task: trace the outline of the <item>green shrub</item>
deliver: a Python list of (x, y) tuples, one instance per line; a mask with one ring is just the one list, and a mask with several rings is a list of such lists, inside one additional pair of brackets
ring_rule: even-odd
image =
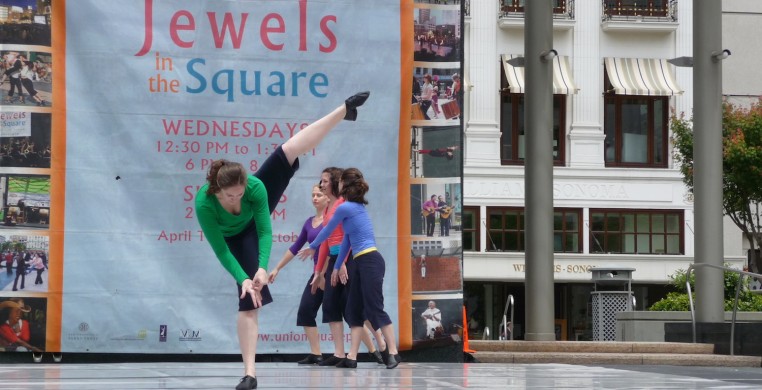
[[(670, 284), (676, 291), (668, 293), (666, 297), (653, 304), (648, 310), (653, 311), (690, 311), (690, 305), (687, 294), (686, 279), (686, 270), (679, 270), (670, 276)], [(738, 311), (762, 311), (762, 296), (752, 293), (749, 289), (750, 277), (745, 277), (739, 292), (738, 307)], [(736, 286), (741, 275), (737, 273), (728, 271), (724, 271), (724, 311), (732, 311), (735, 297)], [(691, 273), (691, 290), (693, 294), (694, 305), (696, 304), (695, 271)]]

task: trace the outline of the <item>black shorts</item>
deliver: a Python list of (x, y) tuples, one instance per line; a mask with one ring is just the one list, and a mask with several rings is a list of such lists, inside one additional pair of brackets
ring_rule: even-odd
[(345, 318), (350, 327), (358, 327), (363, 325), (365, 319), (369, 320), (374, 330), (378, 330), (382, 327), (392, 323), (391, 319), (384, 309), (383, 283), (385, 272), (385, 261), (379, 252), (374, 250), (349, 260), (356, 263), (351, 268), (350, 282), (345, 313)]
[(337, 255), (330, 255), (328, 261), (328, 267), (325, 274), (325, 288), (323, 296), (322, 309), (322, 323), (342, 322), (344, 317), (344, 311), (347, 300), (347, 289), (345, 285), (339, 282), (336, 286), (331, 286), (331, 276), (334, 271), (334, 265), (337, 260)]
[(322, 304), (323, 298), (323, 289), (318, 288), (315, 294), (311, 293), (311, 282), (314, 275), (310, 275), (303, 291), (297, 314), (297, 320), (296, 325), (306, 327), (316, 327), (317, 325), (316, 320), (317, 314)]
[[(298, 157), (291, 166), (280, 146), (263, 163), (254, 175), (261, 180), (267, 191), (269, 211), (273, 212), (289, 183), (299, 166)], [(224, 237), (231, 252), (250, 279), (254, 276), (259, 268), (259, 243), (255, 223), (253, 219), (242, 232), (230, 237)], [(251, 297), (248, 293), (243, 299), (239, 299), (239, 311), (255, 310)], [(268, 286), (264, 286), (261, 292), (263, 306), (273, 301)], [(240, 283), (237, 287), (239, 298), (242, 291)]]

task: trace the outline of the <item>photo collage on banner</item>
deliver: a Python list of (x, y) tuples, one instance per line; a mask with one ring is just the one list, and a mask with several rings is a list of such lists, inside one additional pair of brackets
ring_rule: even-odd
[(461, 114), (463, 106), (461, 82), (462, 32), (460, 1), (434, 0), (415, 0), (413, 37), (414, 41), (410, 144), (410, 195), (411, 251), (408, 266), (411, 272), (412, 302), (412, 349), (453, 346), (458, 348), (462, 338), (462, 234), (461, 222), (462, 200), (462, 159)]
[(51, 47), (51, 0), (0, 0), (0, 62), (2, 69), (0, 81), (0, 198), (0, 351), (39, 352), (46, 350), (48, 316), (49, 269), (58, 267), (60, 260), (50, 256), (51, 179), (52, 89), (52, 73), (54, 62)]

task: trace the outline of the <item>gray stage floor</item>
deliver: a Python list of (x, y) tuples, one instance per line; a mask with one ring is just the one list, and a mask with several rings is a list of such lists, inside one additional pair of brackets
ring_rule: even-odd
[[(294, 363), (262, 363), (257, 365), (259, 389), (490, 389), (502, 389), (762, 389), (762, 368), (679, 367), (669, 366), (580, 366), (557, 364), (539, 364), (517, 365), (474, 363), (465, 364), (449, 363), (402, 363), (397, 369), (388, 370), (374, 363), (360, 363), (357, 369), (341, 369), (330, 367), (310, 367), (298, 366)], [(242, 370), (241, 363), (146, 363), (62, 364), (7, 364), (0, 366), (0, 389), (42, 389), (71, 390), (109, 389), (234, 389)]]

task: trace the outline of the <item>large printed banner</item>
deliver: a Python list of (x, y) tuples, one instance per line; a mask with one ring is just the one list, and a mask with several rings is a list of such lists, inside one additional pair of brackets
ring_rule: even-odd
[[(396, 153), (398, 142), (400, 61), (399, 5), (392, 2), (364, 1), (141, 1), (66, 3), (66, 75), (67, 109), (64, 298), (62, 324), (62, 350), (77, 351), (233, 353), (239, 351), (236, 333), (237, 299), (235, 281), (221, 267), (199, 229), (194, 212), (194, 196), (214, 158), (237, 160), (254, 172), (275, 148), (312, 121), (324, 116), (357, 91), (371, 90), (371, 99), (360, 110), (358, 121), (341, 123), (312, 153), (300, 158), (301, 166), (273, 215), (273, 267), (298, 235), (305, 219), (315, 213), (309, 198), (323, 168), (356, 166), (370, 181), (370, 213), (376, 227), (379, 249), (387, 258), (387, 274), (396, 275), (396, 212), (389, 195), (397, 192)], [(305, 352), (303, 330), (296, 326), (296, 311), (312, 265), (294, 260), (271, 288), (275, 302), (261, 310), (259, 353)], [(397, 308), (395, 277), (385, 284), (388, 308)], [(333, 347), (326, 333), (322, 338), (326, 351)]]
[[(385, 259), (384, 305), (396, 328), (400, 349), (459, 348), (462, 335), (462, 120), (462, 6), (459, 1), (399, 0), (120, 0), (0, 0), (0, 207), (0, 351), (139, 353), (239, 353), (236, 326), (238, 303), (236, 282), (221, 266), (202, 233), (195, 215), (195, 197), (213, 160), (225, 158), (256, 172), (277, 147), (359, 91), (371, 92), (356, 121), (341, 121), (315, 149), (298, 158), (300, 167), (272, 215), (274, 241), (268, 267), (272, 270), (296, 239), (306, 219), (316, 213), (309, 197), (324, 167), (359, 167), (370, 186), (368, 207), (379, 250)], [(293, 259), (270, 288), (275, 302), (260, 309), (258, 353), (306, 353), (309, 345), (296, 317), (302, 292), (312, 274), (312, 263)], [(333, 351), (333, 339), (319, 312), (317, 318), (322, 351)]]
[[(201, 232), (194, 212), (194, 197), (214, 159), (237, 160), (254, 173), (275, 148), (361, 90), (372, 92), (355, 122), (343, 121), (313, 150), (300, 158), (300, 167), (272, 216), (273, 228), (272, 269), (298, 235), (305, 220), (316, 213), (309, 197), (324, 167), (359, 167), (370, 186), (368, 210), (374, 225), (379, 250), (386, 259), (385, 305), (395, 324), (399, 323), (397, 211), (402, 51), (401, 3), (370, 0), (199, 0), (49, 1), (1, 0), (0, 14), (3, 24), (3, 65), (2, 146), (10, 152), (0, 168), (3, 207), (0, 312), (13, 322), (17, 313), (32, 333), (24, 349), (70, 352), (239, 353), (236, 330), (237, 302), (236, 282), (221, 266)], [(304, 353), (308, 347), (302, 328), (296, 326), (296, 314), (302, 292), (312, 273), (312, 263), (293, 260), (270, 287), (275, 302), (260, 310), (258, 353)], [(319, 325), (323, 350), (334, 349), (327, 326)], [(0, 350), (15, 350), (21, 343), (5, 343)]]

